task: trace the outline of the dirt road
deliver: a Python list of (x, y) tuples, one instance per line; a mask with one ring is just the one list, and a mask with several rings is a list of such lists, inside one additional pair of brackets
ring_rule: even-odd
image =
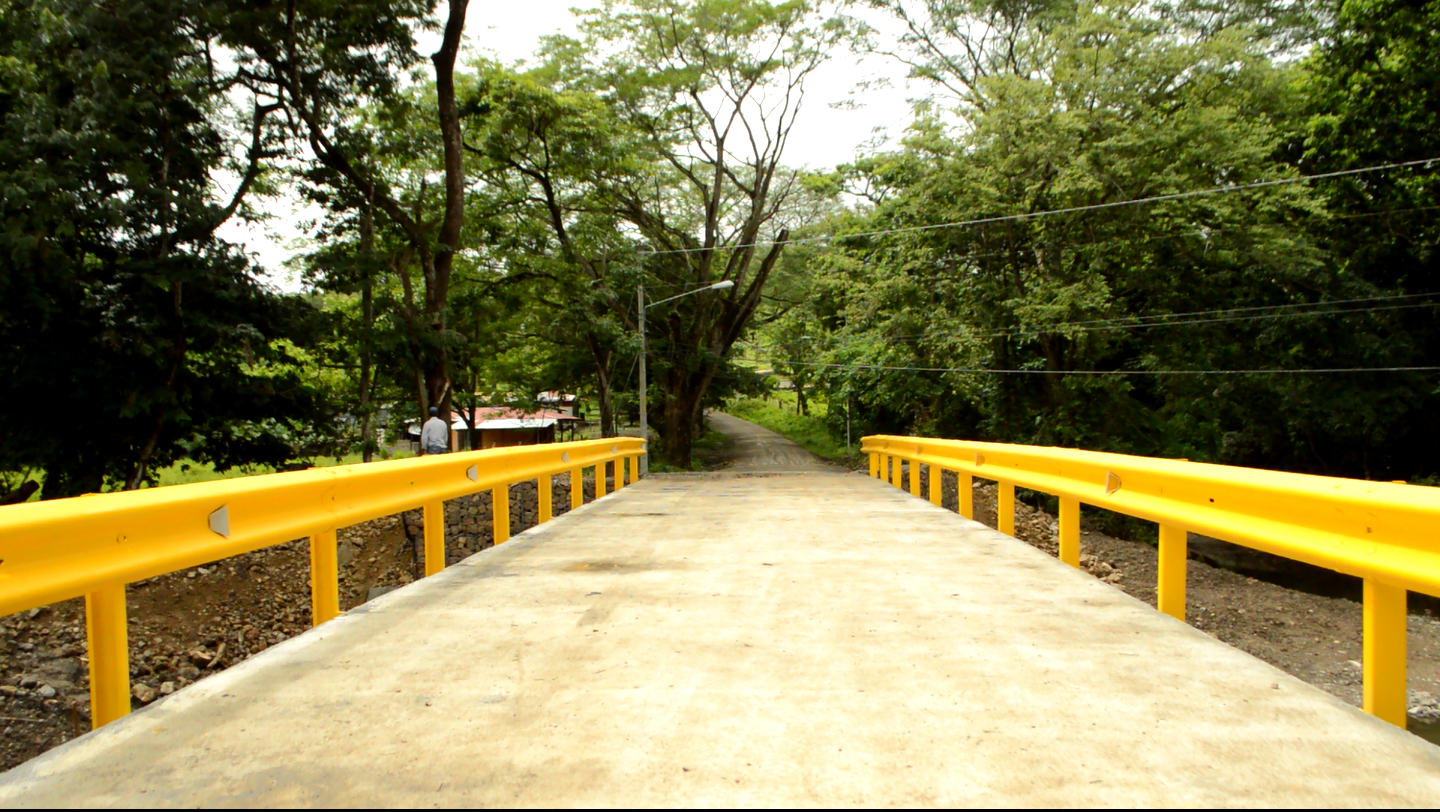
[(730, 455), (733, 461), (726, 470), (744, 473), (784, 473), (837, 472), (841, 469), (824, 462), (794, 442), (770, 430), (745, 420), (720, 412), (711, 412), (708, 417), (710, 427), (734, 440)]

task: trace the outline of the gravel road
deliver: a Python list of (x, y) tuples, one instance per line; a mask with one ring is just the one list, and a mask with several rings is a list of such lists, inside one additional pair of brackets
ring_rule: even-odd
[(770, 430), (745, 420), (720, 412), (712, 412), (707, 416), (711, 428), (734, 440), (729, 453), (731, 462), (725, 470), (743, 473), (782, 473), (841, 472), (842, 469), (824, 462), (794, 442)]

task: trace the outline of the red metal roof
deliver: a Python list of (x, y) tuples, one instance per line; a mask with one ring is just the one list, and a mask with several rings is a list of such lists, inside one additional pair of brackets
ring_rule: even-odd
[[(475, 407), (470, 424), (495, 419), (512, 419), (535, 420), (547, 419), (560, 420), (580, 420), (581, 418), (564, 414), (558, 411), (544, 409), (529, 411), (515, 407), (503, 406)], [(463, 417), (465, 410), (455, 408), (451, 422)]]

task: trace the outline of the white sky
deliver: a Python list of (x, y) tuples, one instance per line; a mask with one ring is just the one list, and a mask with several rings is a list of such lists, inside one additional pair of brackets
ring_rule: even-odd
[[(849, 161), (878, 134), (896, 140), (912, 119), (908, 98), (916, 94), (907, 88), (904, 68), (885, 58), (872, 56), (861, 58), (842, 50), (807, 79), (805, 101), (787, 147), (786, 164), (822, 169)], [(466, 23), (466, 47), (512, 63), (531, 58), (543, 36), (557, 32), (574, 33), (575, 27), (570, 8), (591, 6), (583, 0), (523, 0), (507, 3), (472, 1)], [(265, 223), (248, 225), (232, 221), (222, 230), (221, 237), (243, 243), (269, 272), (273, 282), (290, 291), (300, 286), (281, 266), (302, 247), (306, 238), (299, 221), (314, 218), (292, 199), (278, 199), (262, 206), (272, 215)], [(856, 91), (858, 83), (888, 78), (890, 86)], [(428, 55), (438, 44), (438, 34), (421, 39), (421, 52)], [(873, 25), (882, 26), (884, 20), (869, 20)]]

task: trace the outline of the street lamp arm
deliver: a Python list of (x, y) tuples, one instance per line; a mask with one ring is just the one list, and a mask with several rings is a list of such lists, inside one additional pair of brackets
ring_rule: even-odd
[(708, 291), (723, 290), (734, 287), (734, 282), (731, 280), (726, 280), (685, 292), (660, 300), (645, 304), (646, 309), (691, 295)]

